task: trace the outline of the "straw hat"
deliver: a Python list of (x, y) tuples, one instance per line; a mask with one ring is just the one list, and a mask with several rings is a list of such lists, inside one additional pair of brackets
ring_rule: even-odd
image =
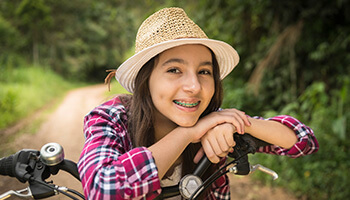
[(238, 63), (239, 61), (239, 57), (235, 49), (225, 42), (209, 39), (199, 26), (194, 23), (186, 14), (182, 8), (163, 8), (149, 17), (141, 24), (136, 37), (135, 50), (135, 54), (123, 63), (117, 70), (115, 76), (118, 81), (125, 89), (133, 94), (135, 79), (142, 66), (152, 58), (165, 50), (178, 46), (188, 44), (201, 44), (211, 49), (214, 53), (218, 62), (220, 70), (220, 78), (222, 79), (229, 74)]

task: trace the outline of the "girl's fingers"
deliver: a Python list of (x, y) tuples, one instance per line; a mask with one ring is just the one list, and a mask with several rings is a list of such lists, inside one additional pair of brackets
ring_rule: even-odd
[(204, 151), (203, 147), (199, 149), (194, 158), (193, 161), (195, 164), (198, 164), (201, 159), (204, 155)]
[(220, 160), (219, 157), (225, 157), (231, 150), (232, 152), (232, 148), (235, 144), (233, 137), (233, 135), (236, 129), (231, 123), (226, 123), (217, 126), (212, 129), (205, 134), (201, 139), (203, 148), (209, 160), (214, 163), (218, 162)]
[(220, 157), (222, 157), (226, 156), (228, 151), (230, 148), (225, 140), (225, 138), (223, 134), (220, 135), (220, 136), (216, 138), (215, 143), (217, 146), (217, 148), (214, 148), (214, 152)]
[[(246, 126), (250, 126), (251, 124), (247, 115), (243, 112), (239, 110), (235, 109), (227, 109), (220, 111), (220, 112), (224, 113), (229, 116), (232, 117), (233, 121), (231, 121), (232, 124), (236, 126), (238, 130), (237, 131), (238, 133), (243, 134), (244, 132), (244, 127)], [(240, 122), (239, 123), (241, 128), (239, 130), (237, 126), (239, 126), (234, 121)]]
[(216, 134), (216, 139), (220, 145), (221, 151), (227, 153), (231, 147), (235, 145), (233, 135), (236, 129), (233, 125), (229, 123), (225, 123), (225, 124), (220, 125), (217, 131), (218, 131)]
[(230, 148), (229, 143), (228, 145), (228, 141), (226, 141), (225, 134), (222, 134), (221, 136), (217, 138), (218, 143), (220, 148), (220, 152), (221, 150), (220, 154), (217, 154), (221, 157), (226, 156)]
[(211, 129), (219, 125), (226, 123), (231, 123), (239, 134), (244, 134), (245, 130), (245, 126), (250, 126), (250, 123), (247, 116), (246, 117), (245, 113), (236, 109), (229, 109), (225, 110), (222, 110), (218, 112), (213, 112), (199, 120), (197, 124), (192, 128), (194, 128), (192, 132), (193, 134), (193, 138), (192, 143), (198, 142), (201, 137), (207, 132)]
[(208, 140), (203, 140), (202, 142), (202, 146), (206, 155), (211, 162), (214, 163), (218, 163), (220, 161), (219, 157), (215, 154)]
[(245, 131), (244, 126), (245, 128), (244, 122), (236, 112), (233, 117), (235, 119), (236, 123), (236, 124), (233, 125), (236, 125), (237, 124), (239, 127), (236, 126), (237, 132), (240, 134), (244, 134)]
[[(221, 146), (221, 145), (225, 145), (224, 144), (220, 144), (218, 140), (218, 137), (217, 139), (214, 135), (214, 137), (210, 137), (206, 140), (209, 141), (210, 147), (211, 145), (211, 148), (216, 155), (217, 156), (221, 157), (225, 156), (224, 151), (221, 149), (225, 147)], [(226, 146), (226, 141), (225, 143)]]
[[(223, 135), (228, 146), (231, 147), (235, 146), (236, 144), (234, 140), (233, 133), (235, 132), (235, 128), (233, 126), (232, 131), (232, 133), (229, 132), (224, 134)], [(232, 126), (231, 123), (230, 126)]]
[(245, 113), (246, 112), (239, 111), (241, 112), (237, 112), (237, 113), (244, 122), (244, 123), (246, 126), (250, 126), (251, 124), (248, 117)]

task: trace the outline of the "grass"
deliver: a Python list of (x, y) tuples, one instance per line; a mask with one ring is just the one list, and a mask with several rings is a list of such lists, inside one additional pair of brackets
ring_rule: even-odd
[[(40, 66), (30, 66), (28, 67), (23, 67), (13, 68), (10, 70), (2, 70), (0, 77), (0, 157), (14, 153), (14, 152), (18, 150), (13, 148), (13, 141), (19, 136), (23, 134), (28, 134), (35, 133), (45, 119), (57, 106), (61, 101), (68, 90), (81, 86), (81, 84), (68, 82), (52, 71), (47, 68)], [(19, 129), (12, 126), (16, 124), (19, 125)], [(9, 126), (15, 129), (8, 131)]]
[(62, 96), (67, 91), (78, 86), (68, 82), (50, 70), (40, 67), (30, 66), (32, 67), (22, 67), (2, 72), (0, 79), (0, 130), (5, 128), (30, 115), (39, 109), (51, 102), (56, 98)]
[[(2, 69), (0, 76), (0, 149), (0, 157), (15, 152), (11, 145), (16, 138), (23, 134), (27, 134), (36, 133), (41, 124), (50, 113), (57, 107), (64, 97), (66, 92), (77, 87), (85, 86), (88, 84), (78, 83), (72, 83), (67, 81), (47, 68), (40, 66), (32, 66), (28, 67), (13, 68), (10, 70)], [(114, 78), (111, 83), (111, 91), (108, 91), (106, 85), (106, 91), (104, 95), (106, 100), (111, 98), (117, 94), (128, 93)], [(8, 128), (18, 124), (18, 122), (25, 122), (24, 125), (20, 125), (20, 129), (5, 133)]]

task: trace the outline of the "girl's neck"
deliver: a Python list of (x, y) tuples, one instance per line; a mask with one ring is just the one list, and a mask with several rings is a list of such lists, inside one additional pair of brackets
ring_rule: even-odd
[(175, 129), (178, 125), (173, 122), (164, 116), (160, 113), (159, 112), (155, 112), (154, 130), (155, 138), (156, 142), (163, 138), (165, 136), (170, 132)]

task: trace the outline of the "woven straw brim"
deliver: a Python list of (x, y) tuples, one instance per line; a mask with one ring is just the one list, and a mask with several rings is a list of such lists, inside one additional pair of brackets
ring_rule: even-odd
[(135, 79), (142, 66), (155, 56), (166, 50), (174, 47), (183, 45), (188, 44), (201, 44), (211, 49), (214, 53), (218, 62), (220, 71), (220, 76), (221, 80), (227, 76), (239, 62), (239, 57), (236, 51), (233, 47), (226, 43), (221, 41), (211, 39), (199, 38), (180, 38), (182, 39), (177, 39), (163, 42), (142, 50), (131, 57), (127, 60), (117, 69), (116, 76), (117, 81), (129, 92), (133, 94), (134, 88)]

